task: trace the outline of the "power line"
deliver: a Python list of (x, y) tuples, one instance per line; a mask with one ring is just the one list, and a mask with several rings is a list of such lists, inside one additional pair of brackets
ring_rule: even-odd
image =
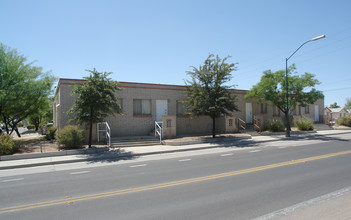
[(321, 90), (324, 92), (334, 91), (345, 90), (351, 89), (351, 87), (346, 87), (344, 88), (333, 89), (325, 90)]

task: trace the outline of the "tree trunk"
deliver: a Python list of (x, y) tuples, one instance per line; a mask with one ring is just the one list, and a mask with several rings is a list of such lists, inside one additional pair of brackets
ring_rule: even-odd
[(18, 130), (17, 125), (16, 125), (14, 129), (18, 137), (22, 137), (21, 136)]
[(216, 118), (214, 117), (212, 117), (212, 138), (215, 138), (216, 134), (216, 123), (215, 122)]

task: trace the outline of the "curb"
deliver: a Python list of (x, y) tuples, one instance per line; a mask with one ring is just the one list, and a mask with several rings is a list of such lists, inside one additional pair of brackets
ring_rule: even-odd
[(107, 147), (104, 147), (100, 148), (83, 149), (79, 150), (68, 150), (43, 153), (22, 154), (4, 156), (0, 156), (0, 161), (6, 161), (24, 159), (43, 158), (47, 157), (60, 156), (76, 155), (83, 154), (89, 154), (98, 153), (102, 152), (109, 151), (109, 148)]
[[(159, 151), (140, 153), (133, 153), (131, 154), (125, 153), (118, 155), (114, 155), (106, 156), (99, 158), (78, 158), (69, 160), (55, 161), (44, 162), (25, 164), (17, 165), (13, 165), (2, 167), (0, 167), (0, 170), (14, 169), (18, 168), (22, 168), (40, 166), (51, 165), (62, 164), (79, 162), (88, 161), (92, 161), (104, 159), (116, 159), (130, 157), (135, 157), (149, 155), (159, 154), (170, 153), (181, 152), (197, 150), (209, 149), (214, 148), (218, 148), (222, 146), (209, 146), (205, 147), (199, 147), (195, 148), (179, 149), (163, 151)], [(99, 153), (104, 152), (103, 150)]]
[[(218, 148), (224, 147), (220, 145), (213, 145), (215, 146), (196, 147), (192, 148), (180, 149), (169, 150), (163, 151), (157, 151), (141, 153), (133, 153), (129, 154), (129, 152), (115, 155), (109, 155), (103, 156), (99, 158), (77, 158), (69, 160), (53, 161), (34, 163), (27, 164), (13, 165), (2, 167), (0, 167), (0, 170), (5, 170), (10, 169), (31, 167), (40, 166), (60, 164), (80, 162), (87, 161), (94, 161), (104, 159), (116, 159), (130, 157), (135, 157), (149, 155), (180, 152), (199, 150)], [(62, 152), (55, 152), (45, 153), (33, 154), (20, 158), (16, 158), (16, 156), (25, 156), (23, 155), (18, 155), (2, 156), (0, 161), (7, 161), (19, 159), (26, 159), (37, 158), (36, 155), (40, 155), (39, 159), (42, 158), (56, 156), (79, 155), (80, 154), (84, 155), (95, 154), (103, 153), (109, 151), (108, 146), (103, 148), (97, 148), (82, 150), (69, 150), (69, 152), (62, 151)], [(235, 139), (236, 142), (241, 140), (237, 138), (229, 138), (232, 140), (227, 139), (227, 141), (221, 141), (215, 140), (217, 141), (205, 142), (206, 143), (214, 143), (212, 144), (220, 143), (224, 143), (229, 142)], [(253, 140), (256, 143), (261, 143), (277, 141), (279, 140)], [(325, 134), (325, 136), (338, 134), (351, 133), (351, 129), (350, 131), (330, 134)], [(245, 141), (248, 140), (252, 140), (252, 136), (248, 138), (244, 137), (246, 138), (241, 138)], [(242, 145), (246, 143), (242, 143), (238, 142), (238, 145)], [(182, 146), (180, 145), (172, 145), (175, 146)], [(324, 136), (322, 135), (316, 134), (319, 136)], [(60, 155), (57, 155), (57, 153), (60, 153)], [(309, 132), (312, 133), (317, 133), (315, 132)], [(199, 143), (204, 143), (203, 141)], [(2, 159), (5, 158), (5, 160)]]
[(246, 139), (252, 139), (252, 136), (250, 135), (251, 136), (234, 137), (228, 138), (210, 139), (198, 140), (188, 141), (184, 141), (174, 142), (165, 140), (165, 145), (172, 146), (179, 146), (195, 144), (210, 143), (228, 142), (232, 141), (236, 141)]

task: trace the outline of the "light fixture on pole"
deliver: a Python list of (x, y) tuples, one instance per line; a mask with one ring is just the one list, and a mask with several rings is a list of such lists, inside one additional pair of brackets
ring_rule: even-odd
[(287, 58), (286, 59), (286, 69), (285, 73), (286, 79), (286, 126), (286, 137), (290, 137), (290, 128), (289, 111), (289, 91), (288, 74), (288, 60), (303, 46), (308, 43), (312, 41), (315, 41), (326, 37), (325, 35), (321, 35), (305, 42), (297, 49), (296, 49), (294, 53), (293, 53)]

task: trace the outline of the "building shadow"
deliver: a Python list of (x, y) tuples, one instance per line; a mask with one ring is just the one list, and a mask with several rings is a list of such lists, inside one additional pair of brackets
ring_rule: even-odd
[(139, 158), (139, 156), (133, 155), (132, 152), (117, 148), (118, 149), (115, 149), (103, 152), (91, 154), (86, 154), (78, 156), (85, 159), (86, 159), (88, 163), (92, 164), (95, 163), (109, 163), (121, 161), (126, 160), (130, 160), (134, 159)]

